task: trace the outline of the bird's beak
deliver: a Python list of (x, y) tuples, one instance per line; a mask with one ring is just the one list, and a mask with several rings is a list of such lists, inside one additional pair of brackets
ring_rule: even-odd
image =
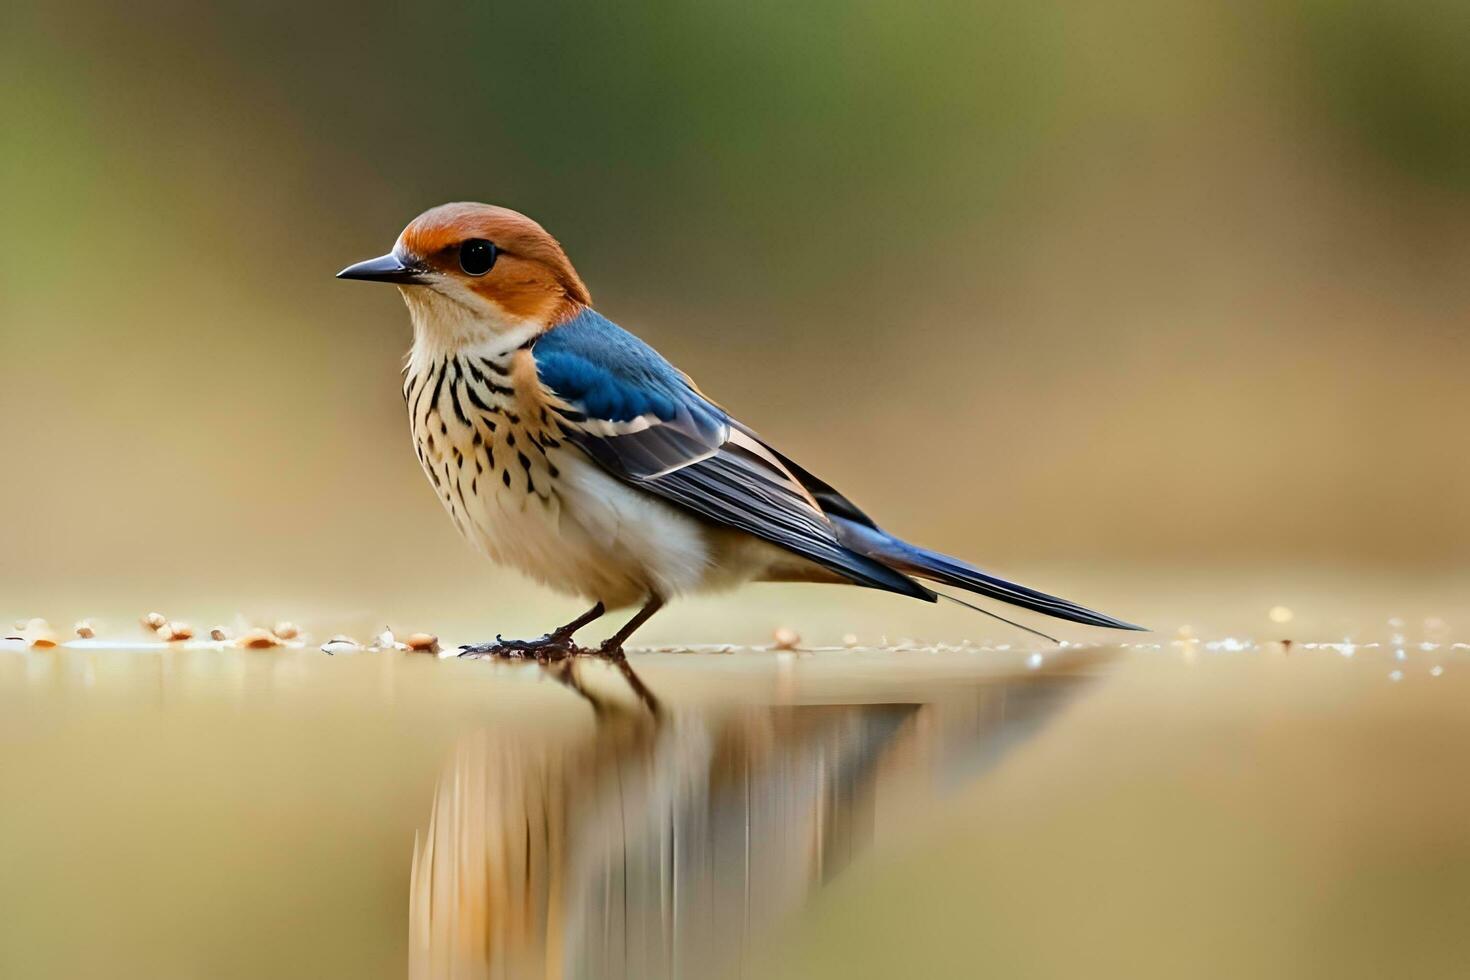
[(340, 279), (359, 280), (404, 284), (423, 283), (423, 274), (427, 271), (422, 266), (406, 263), (393, 253), (354, 264), (340, 271), (336, 277)]

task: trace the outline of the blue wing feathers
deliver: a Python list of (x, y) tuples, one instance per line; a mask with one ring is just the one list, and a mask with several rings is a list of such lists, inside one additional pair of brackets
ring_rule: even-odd
[(566, 437), (610, 473), (710, 521), (750, 533), (833, 570), (856, 583), (934, 601), (934, 593), (879, 561), (846, 548), (823, 513), (810, 505), (798, 483), (763, 460), (727, 443), (733, 423), (725, 413), (694, 390), (685, 377), (649, 346), (590, 309), (536, 339), (532, 350), (541, 382), (590, 419), (624, 423), (651, 415), (658, 423), (612, 436), (575, 424)]
[(673, 420), (680, 404), (702, 403), (696, 407), (707, 413), (714, 407), (694, 395), (681, 374), (650, 346), (592, 310), (584, 309), (577, 317), (537, 338), (533, 351), (541, 380), (564, 398), (577, 404), (590, 416), (623, 423), (648, 413), (663, 421)]
[(642, 415), (651, 414), (663, 421), (672, 420), (676, 409), (674, 398), (657, 389), (615, 374), (602, 365), (587, 360), (577, 354), (537, 351), (538, 376), (552, 389), (591, 417), (617, 422), (627, 422)]

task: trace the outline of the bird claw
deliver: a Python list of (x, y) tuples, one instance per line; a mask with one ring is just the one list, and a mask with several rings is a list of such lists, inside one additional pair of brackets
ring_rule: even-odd
[(548, 634), (534, 640), (506, 640), (498, 634), (493, 643), (461, 645), (458, 657), (470, 659), (488, 659), (535, 660), (539, 662), (554, 662), (582, 652), (568, 637)]

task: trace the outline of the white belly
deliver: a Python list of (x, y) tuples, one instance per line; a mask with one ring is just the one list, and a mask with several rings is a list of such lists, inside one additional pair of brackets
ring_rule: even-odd
[[(661, 501), (618, 482), (572, 448), (550, 454), (560, 473), (545, 496), (493, 478), (488, 491), (465, 497), (466, 515), (460, 522), (462, 533), (489, 558), (517, 569), (554, 589), (605, 603), (610, 609), (638, 603), (654, 592), (666, 598), (699, 590), (710, 576), (712, 558), (709, 538), (702, 525)], [(452, 496), (451, 513), (459, 504)]]
[(436, 375), (409, 374), (405, 388), (416, 452), (440, 499), (464, 536), (492, 560), (512, 567), (553, 588), (617, 608), (642, 602), (654, 594), (664, 598), (736, 585), (760, 577), (791, 556), (746, 534), (711, 527), (655, 496), (622, 483), (539, 422), (540, 414), (508, 393), (480, 385), (475, 396), (491, 410), (480, 410), (467, 396), (457, 397), (454, 384), (439, 385)]

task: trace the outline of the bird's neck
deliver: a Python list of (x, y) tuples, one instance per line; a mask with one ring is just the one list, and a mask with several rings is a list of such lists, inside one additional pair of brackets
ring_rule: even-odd
[(402, 290), (413, 323), (414, 337), (410, 358), (410, 367), (416, 362), (426, 364), (461, 355), (472, 355), (500, 360), (566, 318), (561, 309), (547, 311), (553, 315), (515, 316), (489, 303), (460, 300), (430, 289), (408, 288)]

